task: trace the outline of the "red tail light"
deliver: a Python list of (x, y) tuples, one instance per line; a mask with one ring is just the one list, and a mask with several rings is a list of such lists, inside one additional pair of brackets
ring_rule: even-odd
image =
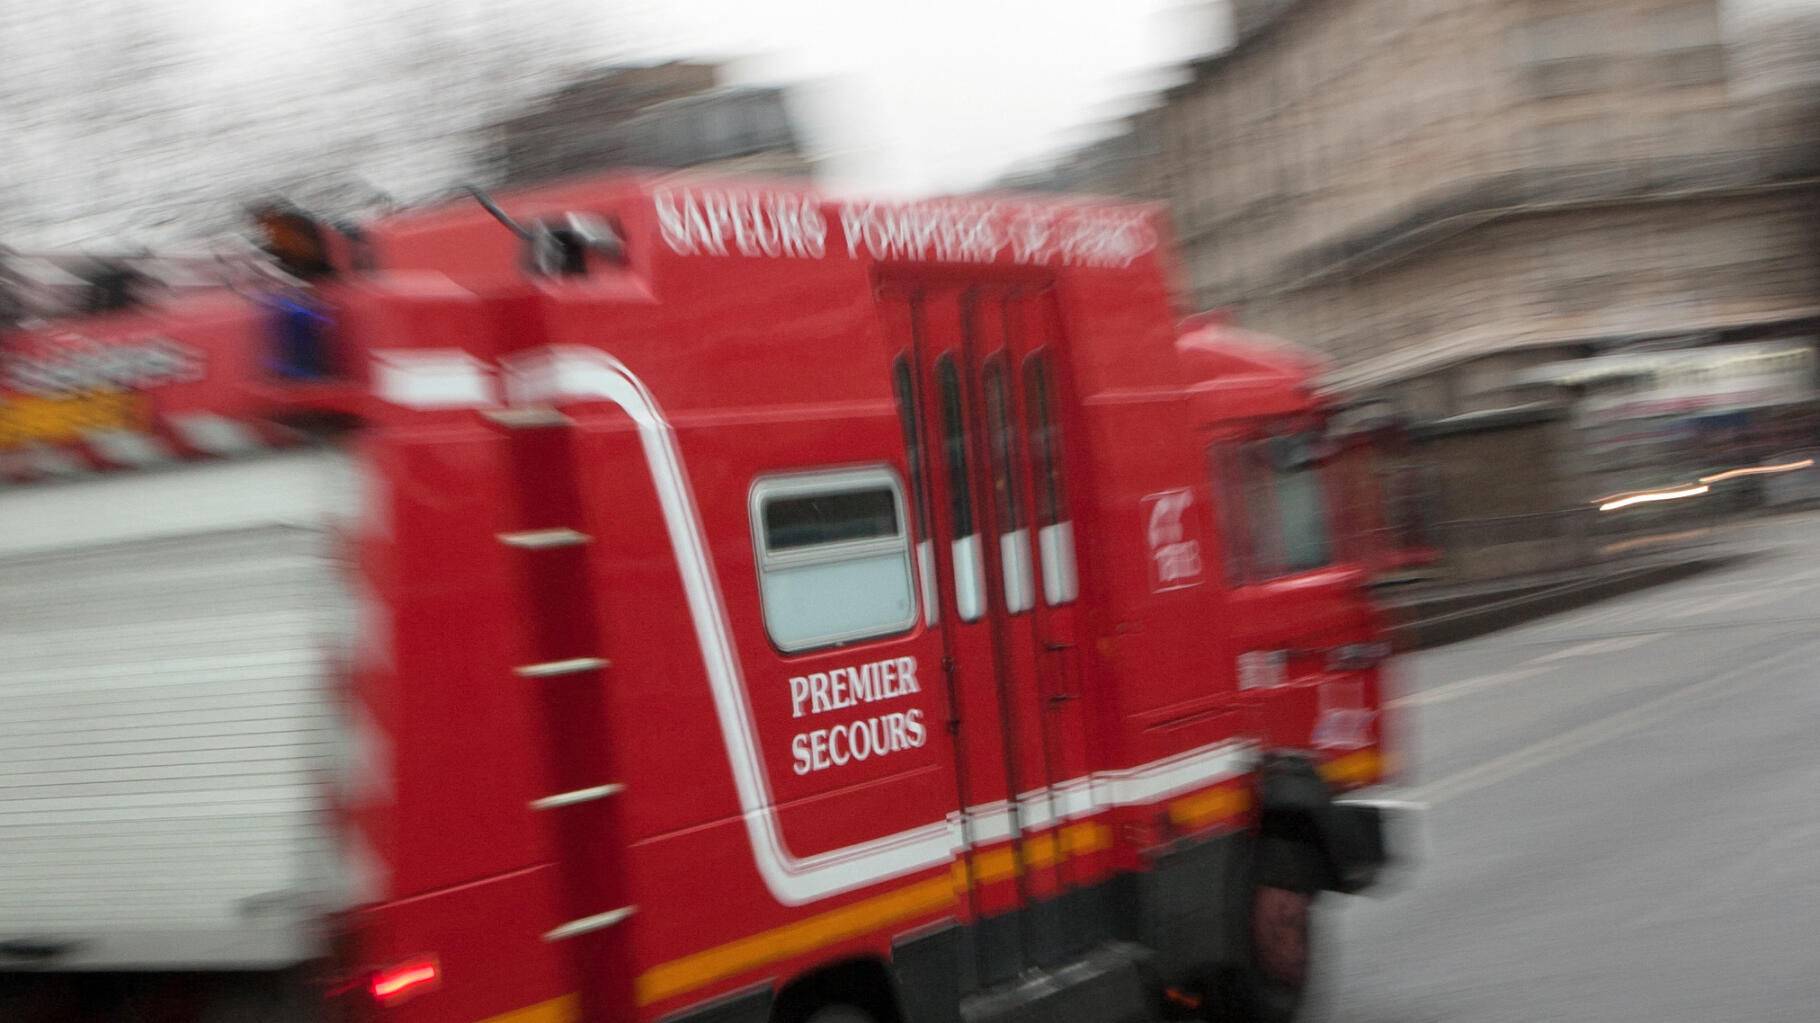
[(372, 975), (369, 982), (369, 989), (375, 1001), (382, 1007), (390, 1007), (436, 988), (440, 982), (440, 967), (434, 956), (419, 956), (379, 971)]

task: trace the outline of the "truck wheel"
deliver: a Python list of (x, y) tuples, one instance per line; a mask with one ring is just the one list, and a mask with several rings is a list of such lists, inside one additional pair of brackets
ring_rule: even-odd
[(1260, 1023), (1288, 1023), (1298, 1013), (1316, 965), (1313, 908), (1324, 868), (1320, 855), (1306, 843), (1266, 836), (1258, 841), (1250, 880), (1241, 906), (1246, 952), (1242, 965), (1230, 974), (1222, 1000), (1231, 1016)]

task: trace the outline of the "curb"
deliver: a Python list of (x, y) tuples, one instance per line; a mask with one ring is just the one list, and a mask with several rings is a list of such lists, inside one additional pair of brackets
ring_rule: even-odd
[(1678, 580), (1742, 561), (1748, 554), (1718, 554), (1637, 567), (1614, 573), (1581, 578), (1485, 603), (1473, 603), (1473, 598), (1462, 598), (1457, 609), (1401, 621), (1393, 628), (1393, 644), (1399, 652), (1449, 644), (1630, 592)]

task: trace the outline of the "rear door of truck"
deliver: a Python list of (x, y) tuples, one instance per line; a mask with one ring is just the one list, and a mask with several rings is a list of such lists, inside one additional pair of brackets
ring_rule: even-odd
[(937, 607), (958, 726), (970, 914), (976, 925), (976, 979), (984, 985), (1006, 980), (1023, 968), (1054, 963), (1079, 950), (1085, 931), (1062, 918), (1064, 895), (1073, 887), (1068, 816), (1088, 810), (1072, 604), (1078, 589), (1072, 537), (1060, 476), (1061, 448), (1054, 370), (1055, 324), (1052, 297), (1040, 284), (905, 280), (883, 289), (881, 313), (896, 350), (897, 395), (920, 451), (911, 459), (916, 497), (934, 544), (923, 571), (933, 570)]

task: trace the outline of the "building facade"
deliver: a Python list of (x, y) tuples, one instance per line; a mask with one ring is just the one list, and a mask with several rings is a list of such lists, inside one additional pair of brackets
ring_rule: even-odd
[(494, 128), (495, 176), (506, 185), (528, 184), (581, 173), (619, 167), (704, 170), (794, 177), (812, 175), (813, 163), (805, 153), (791, 117), (787, 94), (782, 89), (723, 86), (716, 65), (687, 62), (672, 62), (648, 66), (612, 67), (587, 74)]
[(1534, 365), (1645, 344), (1668, 345), (1812, 335), (1820, 321), (1820, 107), (1799, 81), (1753, 91), (1744, 85), (1748, 54), (1724, 32), (1715, 0), (1236, 0), (1239, 35), (1233, 48), (1198, 65), (1134, 131), (1134, 146), (1153, 138), (1157, 158), (1143, 162), (1131, 191), (1168, 201), (1175, 213), (1188, 284), (1202, 306), (1229, 306), (1249, 326), (1309, 343), (1335, 358), (1334, 386), (1391, 397), (1414, 419), (1431, 420), (1508, 405), (1510, 381)]

